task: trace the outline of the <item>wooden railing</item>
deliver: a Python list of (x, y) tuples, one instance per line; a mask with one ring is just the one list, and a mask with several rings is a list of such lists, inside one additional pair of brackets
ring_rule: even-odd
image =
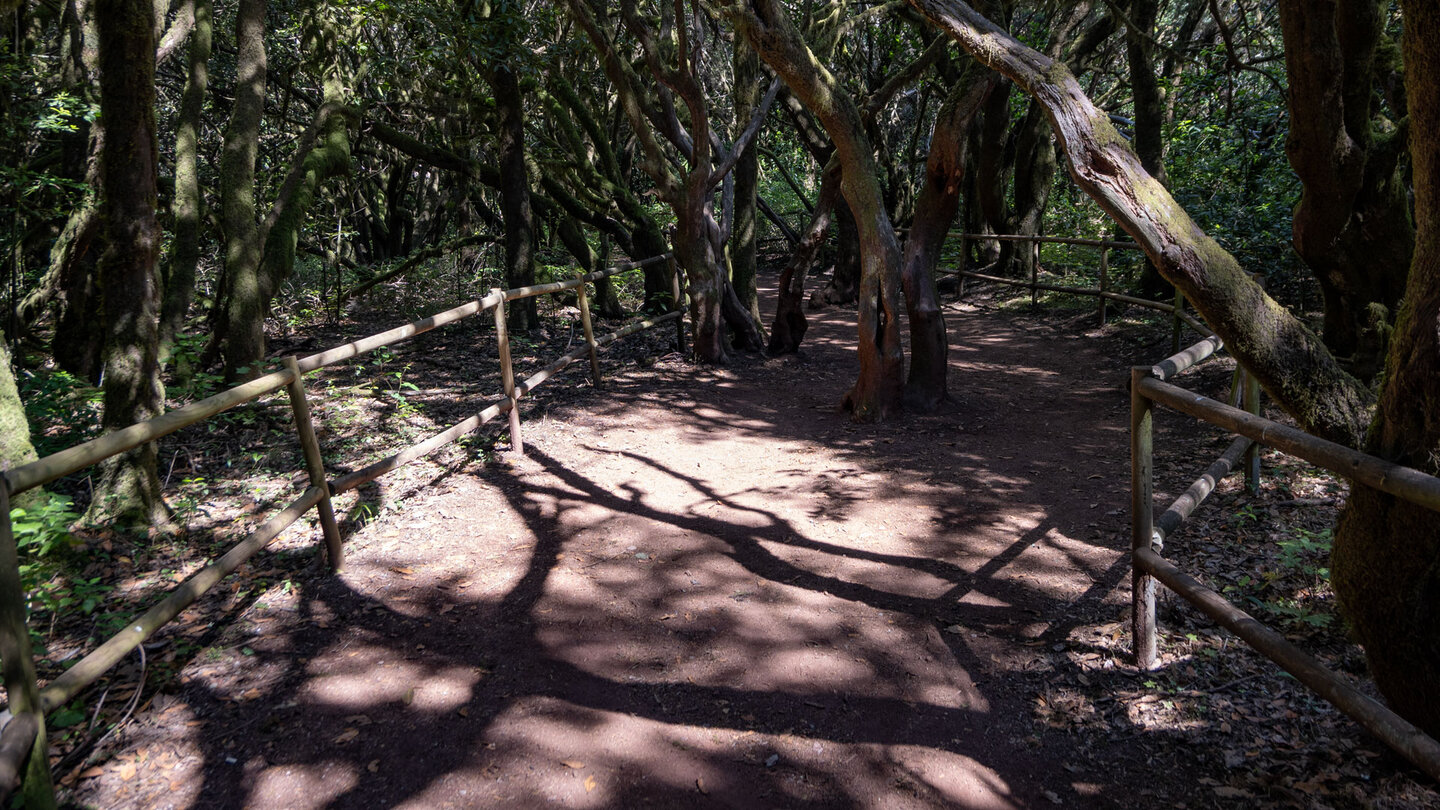
[[(671, 252), (563, 281), (510, 290), (494, 289), (482, 298), (414, 322), (303, 358), (284, 357), (282, 369), (183, 407), (0, 474), (0, 664), (10, 705), (0, 718), (0, 806), (17, 786), (23, 791), (27, 808), (55, 806), (46, 752), (45, 714), (65, 704), (310, 510), (317, 507), (327, 559), (333, 571), (343, 565), (343, 548), (330, 497), (360, 486), (454, 441), (507, 412), (513, 451), (523, 452), (519, 403), (522, 397), (580, 358), (588, 355), (594, 384), (602, 383), (597, 350), (625, 336), (668, 322), (675, 322), (678, 345), (684, 350), (684, 330), (680, 280)], [(310, 484), (294, 501), (183, 583), (42, 689), (38, 687), (29, 640), (17, 549), (9, 519), (10, 498), (284, 388), (288, 393)], [(424, 441), (332, 481), (327, 481), (303, 383), (305, 374), (487, 311), (494, 312), (504, 395), (475, 414)], [(577, 292), (585, 343), (523, 381), (516, 382), (511, 362), (504, 302), (570, 290)], [(674, 310), (660, 316), (637, 320), (610, 334), (595, 338), (585, 283), (664, 261), (671, 264)]]
[[(1171, 314), (1173, 319), (1172, 340), (1172, 351), (1179, 351), (1182, 322), (1203, 335), (1211, 334), (1210, 330), (1186, 311), (1184, 297), (1177, 291), (1174, 303), (1158, 302), (1109, 290), (1109, 253), (1113, 250), (1142, 250), (1136, 243), (1124, 241), (1030, 235), (959, 233), (950, 236), (961, 240), (962, 268), (946, 272), (957, 277), (957, 299), (964, 297), (964, 279), (970, 278), (1026, 288), (1031, 291), (1032, 305), (1038, 302), (1038, 292), (1042, 290), (1098, 298), (1098, 324), (1104, 326), (1107, 321), (1107, 301), (1115, 301)], [(1042, 267), (1040, 260), (1040, 244), (1058, 244), (1095, 247), (1100, 248), (1098, 287), (1090, 288), (1046, 283), (1039, 280)], [(963, 269), (963, 258), (968, 252), (963, 246), (970, 241), (1003, 241), (1029, 243), (1033, 252), (1030, 277), (1028, 281), (991, 275)]]
[[(1258, 416), (1253, 405), (1242, 410), (1177, 387), (1171, 380), (1221, 350), (1220, 338), (1210, 337), (1153, 366), (1134, 366), (1131, 378), (1132, 633), (1136, 665), (1145, 670), (1157, 663), (1156, 582), (1163, 584), (1298, 679), (1433, 778), (1440, 780), (1440, 743), (1380, 703), (1363, 694), (1293, 644), (1160, 556), (1166, 540), (1206, 498), (1219, 480), (1235, 469), (1244, 452), (1254, 453), (1253, 444), (1271, 447), (1346, 477), (1350, 482), (1376, 489), (1440, 512), (1440, 478), (1373, 457)], [(1234, 433), (1238, 438), (1218, 460), (1157, 518), (1153, 510), (1153, 408), (1157, 402)], [(1252, 382), (1247, 385), (1247, 406), (1258, 397)]]

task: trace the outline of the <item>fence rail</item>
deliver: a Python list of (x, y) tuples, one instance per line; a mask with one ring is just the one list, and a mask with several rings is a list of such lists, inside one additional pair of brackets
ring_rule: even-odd
[[(567, 280), (508, 290), (495, 289), (482, 298), (411, 323), (302, 358), (282, 357), (283, 368), (215, 395), (0, 474), (0, 665), (10, 705), (0, 716), (0, 805), (19, 787), (29, 807), (55, 806), (46, 753), (44, 715), (71, 700), (310, 510), (317, 509), (330, 568), (338, 571), (343, 563), (343, 551), (330, 497), (360, 486), (455, 441), (505, 412), (510, 420), (512, 449), (522, 453), (519, 399), (588, 354), (594, 384), (602, 383), (597, 350), (627, 335), (674, 321), (680, 347), (684, 345), (681, 286), (672, 251)], [(18, 553), (9, 518), (10, 497), (45, 484), (281, 389), (289, 396), (310, 485), (287, 506), (181, 584), (42, 689), (37, 685), (25, 614), (25, 595), (21, 588)], [(470, 417), (413, 446), (331, 481), (327, 479), (303, 384), (304, 374), (415, 337), (438, 327), (494, 310), (504, 395)], [(510, 359), (504, 302), (575, 289), (585, 337), (584, 344), (517, 384)], [(663, 261), (672, 265), (674, 310), (658, 317), (640, 319), (598, 339), (594, 337), (585, 283)]]
[[(964, 256), (962, 251), (961, 268), (945, 273), (957, 277), (957, 300), (964, 297), (964, 280), (968, 278), (1027, 288), (1031, 291), (1032, 304), (1037, 303), (1040, 290), (1098, 298), (1098, 320), (1101, 327), (1107, 323), (1106, 301), (1111, 300), (1163, 312), (1173, 316), (1172, 351), (1179, 351), (1180, 345), (1181, 324), (1188, 325), (1199, 334), (1208, 336), (1214, 333), (1200, 321), (1186, 312), (1184, 308), (1185, 298), (1177, 291), (1174, 304), (1153, 301), (1108, 290), (1109, 254), (1110, 250), (1142, 250), (1135, 242), (1124, 241), (1031, 235), (958, 233), (950, 235), (963, 241), (998, 241), (1031, 243), (1033, 252), (1030, 279), (1026, 281), (1002, 277), (963, 269)], [(1041, 244), (1058, 244), (1100, 247), (1098, 287), (1091, 288), (1043, 283), (1039, 281)]]
[[(1152, 669), (1157, 662), (1156, 585), (1162, 583), (1352, 718), (1431, 777), (1440, 781), (1440, 743), (1377, 701), (1365, 695), (1290, 642), (1163, 558), (1164, 542), (1210, 494), (1218, 481), (1240, 465), (1242, 459), (1263, 444), (1347, 477), (1352, 483), (1371, 487), (1440, 512), (1440, 478), (1376, 458), (1261, 417), (1257, 414), (1258, 393), (1253, 379), (1244, 374), (1244, 410), (1195, 394), (1169, 381), (1212, 356), (1222, 347), (1219, 339), (1212, 336), (1155, 365), (1133, 367), (1131, 381), (1132, 642), (1136, 663), (1141, 669)], [(1234, 433), (1238, 437), (1220, 458), (1157, 518), (1154, 512), (1153, 410), (1157, 402)]]

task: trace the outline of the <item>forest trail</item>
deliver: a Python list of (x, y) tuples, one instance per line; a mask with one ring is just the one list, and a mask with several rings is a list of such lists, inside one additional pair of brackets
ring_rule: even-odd
[(1102, 746), (1040, 720), (1057, 684), (1109, 679), (1100, 689), (1135, 687), (1118, 627), (1127, 597), (1127, 359), (1109, 354), (1118, 338), (1091, 339), (1038, 316), (950, 304), (952, 405), (877, 426), (852, 424), (836, 407), (855, 373), (853, 310), (814, 312), (803, 355), (700, 371), (672, 356), (610, 372), (606, 385), (526, 418), (526, 454), (435, 471), (426, 490), (370, 495), (385, 511), (348, 540), (346, 571), (266, 594), (239, 621), (220, 652), (193, 660), (176, 695), (158, 698), (99, 777), (84, 782), (78, 798), (106, 807), (305, 808), (334, 807), (1099, 807), (1125, 802), (1141, 786), (1159, 798), (1184, 799), (1194, 774), (1157, 780), (1155, 753), (1135, 747), (1141, 728), (1117, 729)]

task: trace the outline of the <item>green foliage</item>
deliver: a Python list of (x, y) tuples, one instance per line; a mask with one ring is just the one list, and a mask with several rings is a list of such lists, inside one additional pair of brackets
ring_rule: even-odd
[(1228, 99), (1223, 107), (1218, 102), (1190, 107), (1188, 117), (1178, 118), (1171, 129), (1167, 167), (1172, 194), (1197, 222), (1247, 269), (1270, 274), (1299, 272), (1300, 265), (1290, 246), (1291, 212), (1300, 192), (1298, 180), (1291, 171), (1283, 148), (1289, 123), (1284, 98), (1273, 85), (1252, 77), (1239, 79), (1208, 71), (1187, 72), (1182, 86), (1174, 90), (1189, 98)]
[[(53, 495), (47, 495), (25, 508), (11, 509), (10, 518), (20, 558), (19, 573), (30, 616), (48, 616), (52, 623), (63, 612), (78, 611), (89, 616), (97, 610), (113, 587), (102, 582), (100, 577), (86, 577), (73, 572), (75, 560), (73, 552), (78, 544), (68, 528), (81, 518), (72, 508), (73, 504), (69, 498)], [(30, 627), (34, 642), (43, 649), (43, 637), (32, 621)]]
[(32, 442), (38, 454), (44, 456), (85, 441), (99, 435), (101, 406), (103, 391), (62, 370), (44, 368), (34, 371), (23, 371), (16, 381), (27, 419), (32, 429)]

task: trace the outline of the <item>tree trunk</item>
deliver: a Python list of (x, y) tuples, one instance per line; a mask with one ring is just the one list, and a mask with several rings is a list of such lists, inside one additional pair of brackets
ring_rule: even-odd
[[(1008, 230), (1016, 235), (1040, 235), (1057, 162), (1054, 142), (1042, 107), (1033, 100), (1025, 116), (1017, 126), (1013, 184), (1014, 204)], [(1037, 254), (1028, 243), (1013, 243), (1023, 248), (1013, 253), (1020, 278), (1029, 278)]]
[[(555, 226), (558, 236), (579, 265), (582, 273), (587, 274), (603, 268), (599, 266), (599, 258), (590, 246), (578, 224), (571, 217), (560, 215)], [(591, 306), (603, 317), (612, 318), (622, 317), (624, 314), (610, 278), (605, 278), (595, 282), (596, 292)]]
[(858, 231), (855, 220), (848, 204), (843, 197), (836, 200), (832, 215), (836, 228), (836, 242), (833, 266), (829, 283), (811, 296), (810, 306), (816, 309), (831, 305), (850, 305), (858, 300), (861, 271), (861, 256)]
[[(104, 248), (104, 240), (100, 200), (93, 192), (70, 217), (51, 251), (51, 264), (57, 299), (54, 303), (56, 314), (52, 353), (59, 367), (93, 384), (99, 384), (103, 362), (102, 302), (96, 279), (98, 259)], [(98, 149), (92, 163), (94, 170), (86, 174), (92, 189), (100, 185), (99, 149), (103, 139), (101, 122), (92, 123), (92, 136)]]
[[(1006, 217), (1004, 193), (1007, 183), (1005, 168), (1005, 142), (1010, 120), (1009, 103), (1010, 90), (1008, 83), (1002, 83), (1001, 87), (990, 95), (984, 108), (975, 168), (978, 209), (982, 224), (981, 233), (992, 234), (1003, 233)], [(1007, 272), (1013, 247), (1006, 242), (981, 240), (978, 245), (980, 265), (989, 267), (989, 272)]]
[[(1399, 713), (1432, 735), (1440, 737), (1440, 704), (1434, 700), (1435, 683), (1440, 682), (1440, 514), (1380, 492), (1356, 486), (1339, 522), (1332, 553), (1332, 581), (1342, 613), (1364, 647), (1378, 687)], [(1403, 5), (1405, 29), (1403, 43), (1409, 106), (1417, 234), (1409, 278), (1387, 359), (1384, 384), (1367, 446), (1369, 453), (1434, 474), (1440, 474), (1440, 7), (1427, 0), (1410, 0)]]
[(781, 272), (778, 283), (777, 309), (767, 350), (771, 356), (797, 352), (809, 325), (803, 311), (805, 281), (809, 268), (815, 261), (824, 243), (832, 213), (839, 202), (840, 170), (837, 163), (824, 171), (816, 203), (812, 211), (809, 225), (800, 243), (795, 247), (790, 261)]
[(932, 274), (958, 209), (965, 173), (965, 153), (973, 120), (998, 81), (992, 72), (975, 81), (967, 81), (978, 71), (970, 71), (952, 88), (936, 119), (926, 166), (925, 179), (916, 204), (916, 216), (905, 243), (902, 274), (911, 338), (911, 363), (905, 391), (907, 407), (930, 412), (947, 398), (948, 345), (945, 325)]
[[(101, 72), (101, 112), (106, 128), (101, 193), (108, 247), (99, 267), (106, 330), (103, 426), (112, 431), (161, 414), (165, 403), (157, 356), (160, 295), (156, 265), (162, 236), (156, 216), (157, 146), (155, 124), (155, 50), (152, 0), (98, 0), (96, 8)], [(153, 525), (169, 522), (156, 470), (156, 449), (153, 443), (104, 461), (86, 520)]]
[(220, 167), (221, 224), (224, 235), (224, 266), (215, 318), (215, 331), (209, 355), (217, 348), (224, 358), (226, 379), (231, 381), (258, 376), (257, 359), (264, 357), (264, 306), (260, 275), (263, 242), (257, 219), (255, 169), (264, 104), (266, 73), (264, 30), (267, 0), (240, 0), (237, 15), (237, 76), (234, 99), (223, 142)]
[(834, 144), (842, 169), (841, 189), (856, 221), (861, 255), (858, 325), (860, 372), (844, 403), (857, 420), (881, 420), (902, 407), (904, 358), (899, 329), (901, 250), (884, 204), (875, 157), (858, 108), (827, 69), (821, 66), (790, 22), (778, 0), (753, 0), (749, 6), (730, 6), (725, 9), (742, 35), (824, 126)]
[[(730, 282), (741, 306), (750, 313), (754, 323), (759, 323), (761, 318), (756, 287), (757, 261), (757, 195), (759, 176), (759, 153), (753, 146), (746, 149), (733, 169), (735, 202), (729, 250), (731, 273)], [(764, 76), (760, 69), (760, 60), (751, 49), (738, 42), (734, 46), (734, 117), (732, 142), (740, 137), (758, 106), (763, 89)]]
[(1284, 0), (1279, 5), (1289, 81), (1287, 105), (1292, 122), (1286, 144), (1290, 162), (1302, 184), (1302, 195), (1293, 217), (1294, 247), (1319, 280), (1325, 300), (1324, 339), (1336, 354), (1350, 357), (1350, 369), (1366, 379), (1380, 369), (1384, 340), (1404, 289), (1414, 242), (1403, 164), (1407, 133), (1374, 111), (1377, 50), (1383, 39), (1382, 3), (1372, 0)]
[[(31, 442), (28, 422), (24, 408), (19, 396), (12, 370), (10, 353), (4, 333), (0, 331), (0, 470), (7, 470), (36, 460), (38, 456)], [(24, 507), (30, 499), (29, 493), (23, 493), (12, 501), (12, 506)]]
[[(1134, 0), (1129, 4), (1130, 25), (1124, 26), (1127, 62), (1132, 94), (1134, 118), (1134, 147), (1143, 168), (1162, 185), (1168, 183), (1165, 171), (1163, 135), (1165, 112), (1162, 93), (1155, 69), (1153, 54), (1158, 6), (1157, 0)], [(1160, 298), (1173, 298), (1173, 291), (1152, 263), (1147, 262), (1141, 273), (1141, 289), (1149, 296)]]
[(175, 337), (183, 326), (193, 295), (199, 255), (200, 224), (204, 202), (199, 180), (198, 159), (203, 106), (208, 84), (208, 61), (212, 50), (212, 0), (187, 0), (193, 4), (194, 21), (188, 56), (189, 72), (177, 115), (175, 149), (175, 192), (172, 207), (175, 222), (160, 318), (160, 349), (162, 362), (168, 359)]
[[(507, 287), (514, 288), (535, 284), (534, 241), (534, 226), (525, 161), (523, 103), (515, 71), (510, 66), (500, 66), (493, 69), (490, 80), (495, 93), (497, 117), (497, 149), (501, 179), (501, 210), (505, 223), (505, 275)], [(508, 327), (514, 331), (527, 331), (539, 327), (538, 298), (531, 297), (510, 302)]]
[(1004, 74), (1045, 106), (1053, 129), (1065, 149), (1075, 182), (1132, 236), (1167, 279), (1178, 287), (1224, 340), (1228, 349), (1260, 382), (1268, 394), (1310, 432), (1353, 447), (1361, 444), (1372, 398), (1367, 388), (1340, 367), (1318, 338), (1251, 280), (1234, 258), (1203, 232), (1162, 185), (1144, 170), (1130, 146), (1110, 124), (1107, 114), (1095, 107), (1065, 66), (1027, 47), (957, 0), (908, 0), (981, 63)]

